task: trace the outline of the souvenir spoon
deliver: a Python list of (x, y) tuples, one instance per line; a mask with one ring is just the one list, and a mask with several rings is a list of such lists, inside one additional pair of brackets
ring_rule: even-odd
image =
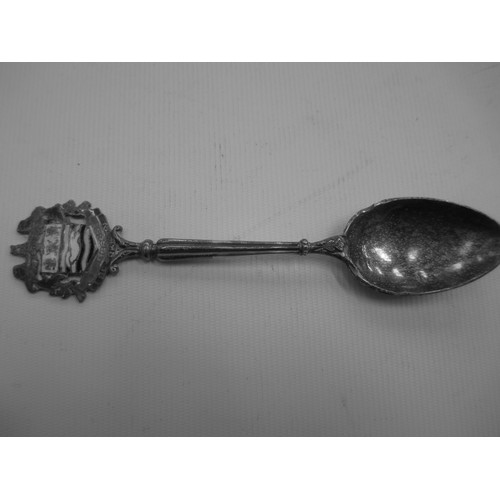
[(335, 257), (345, 262), (355, 277), (376, 290), (395, 295), (419, 295), (449, 290), (469, 283), (491, 271), (500, 264), (500, 225), (483, 213), (454, 203), (428, 198), (395, 198), (384, 200), (358, 212), (350, 219), (343, 234), (315, 242), (304, 239), (297, 242), (269, 242), (174, 239), (146, 240), (141, 243), (127, 241), (121, 235), (122, 229), (119, 225), (111, 229), (105, 217), (98, 208), (92, 208), (88, 201), (77, 206), (73, 201), (47, 208), (37, 207), (28, 218), (19, 223), (18, 232), (29, 236), (25, 243), (11, 246), (11, 253), (25, 258), (25, 262), (14, 267), (14, 277), (24, 281), (30, 292), (47, 291), (52, 295), (64, 298), (74, 295), (80, 302), (84, 300), (88, 291), (96, 291), (108, 274), (115, 275), (118, 271), (118, 263), (127, 259), (140, 258), (146, 261), (168, 262), (175, 259), (237, 255), (292, 253), (303, 255), (314, 253)]

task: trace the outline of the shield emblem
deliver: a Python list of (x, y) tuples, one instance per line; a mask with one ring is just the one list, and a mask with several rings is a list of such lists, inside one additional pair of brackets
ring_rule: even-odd
[(88, 291), (95, 291), (101, 284), (109, 270), (111, 233), (107, 220), (98, 208), (91, 208), (90, 202), (83, 202), (78, 206), (71, 200), (64, 204), (57, 204), (50, 208), (37, 207), (28, 218), (18, 224), (18, 233), (29, 235), (25, 243), (11, 246), (11, 253), (26, 258), (25, 263), (14, 266), (14, 275), (25, 283), (30, 293), (45, 289), (52, 295), (64, 298), (74, 295), (80, 302), (84, 300)]

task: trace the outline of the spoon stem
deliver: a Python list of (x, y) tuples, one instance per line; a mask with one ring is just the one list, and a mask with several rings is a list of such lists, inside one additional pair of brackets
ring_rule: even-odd
[(223, 256), (254, 255), (265, 254), (293, 254), (306, 255), (310, 253), (321, 253), (337, 257), (341, 256), (343, 248), (343, 236), (336, 236), (319, 242), (311, 243), (305, 239), (295, 242), (261, 241), (210, 240), (165, 238), (159, 240), (155, 243), (151, 240), (146, 240), (141, 243), (137, 243), (126, 240), (119, 234), (122, 229), (119, 225), (112, 230), (115, 248), (111, 248), (112, 254), (110, 272), (117, 272), (117, 263), (127, 259), (140, 258), (147, 262), (156, 260), (160, 262), (168, 262), (172, 260), (192, 258)]
[(212, 257), (219, 256), (229, 256), (267, 254), (275, 254), (292, 253), (305, 254), (307, 245), (304, 240), (297, 242), (261, 241), (234, 241), (212, 240), (177, 239), (166, 238), (158, 240), (156, 244), (151, 247), (151, 254), (156, 254), (156, 260), (162, 262), (180, 258)]

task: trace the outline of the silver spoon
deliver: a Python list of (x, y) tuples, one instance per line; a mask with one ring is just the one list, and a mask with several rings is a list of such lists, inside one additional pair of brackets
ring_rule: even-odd
[(304, 239), (297, 242), (263, 242), (174, 239), (146, 240), (141, 243), (130, 242), (121, 237), (121, 226), (110, 228), (105, 217), (98, 208), (91, 208), (89, 201), (77, 205), (72, 201), (49, 208), (37, 207), (28, 218), (19, 223), (18, 232), (29, 236), (25, 243), (11, 246), (11, 254), (25, 257), (25, 263), (16, 265), (13, 270), (16, 277), (24, 281), (30, 292), (47, 291), (52, 295), (64, 298), (74, 295), (80, 302), (84, 300), (88, 291), (96, 291), (108, 274), (115, 275), (118, 271), (118, 263), (126, 259), (141, 258), (146, 261), (166, 262), (177, 259), (231, 255), (268, 254), (276, 253), (323, 254), (343, 260), (355, 276), (364, 283), (379, 291), (396, 295), (420, 295), (453, 289), (471, 282), (491, 271), (500, 264), (500, 224), (478, 211), (454, 203), (428, 198), (394, 198), (379, 202), (355, 214), (348, 223), (343, 234), (312, 243)]

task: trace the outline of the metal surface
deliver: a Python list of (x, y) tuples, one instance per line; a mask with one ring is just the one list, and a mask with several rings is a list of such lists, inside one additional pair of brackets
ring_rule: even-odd
[(396, 295), (419, 295), (448, 290), (468, 283), (486, 274), (500, 264), (500, 227), (498, 223), (476, 210), (449, 202), (426, 198), (394, 198), (377, 203), (359, 212), (351, 218), (343, 234), (312, 243), (304, 239), (297, 242), (270, 242), (161, 239), (155, 243), (148, 239), (140, 243), (131, 242), (121, 236), (122, 229), (119, 225), (111, 229), (105, 217), (98, 208), (92, 208), (88, 201), (77, 206), (72, 200), (49, 208), (37, 207), (28, 218), (19, 223), (18, 232), (29, 236), (25, 243), (11, 246), (11, 253), (26, 258), (25, 263), (16, 265), (13, 270), (16, 278), (23, 280), (31, 293), (46, 290), (52, 295), (64, 298), (74, 295), (80, 302), (84, 300), (87, 292), (96, 290), (108, 274), (115, 275), (119, 270), (118, 265), (122, 260), (140, 258), (146, 261), (166, 262), (184, 258), (286, 253), (305, 255), (312, 253), (324, 254), (344, 261), (355, 276), (364, 283), (379, 291)]

